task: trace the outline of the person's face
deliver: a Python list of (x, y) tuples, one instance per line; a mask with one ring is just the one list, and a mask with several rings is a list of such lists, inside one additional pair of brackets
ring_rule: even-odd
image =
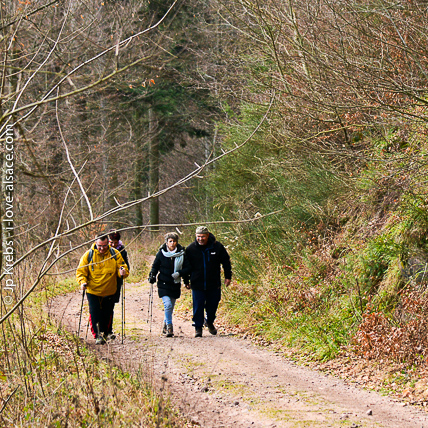
[(208, 241), (209, 234), (196, 234), (196, 239), (199, 245), (206, 245)]
[(175, 239), (169, 238), (167, 241), (167, 246), (169, 250), (170, 251), (174, 251), (176, 249), (177, 245), (177, 241), (173, 240)]
[(116, 248), (117, 248), (119, 244), (119, 240), (111, 239), (109, 239), (109, 243), (111, 247)]
[(108, 239), (103, 240), (99, 239), (97, 239), (96, 242), (97, 248), (100, 254), (105, 254), (108, 249)]

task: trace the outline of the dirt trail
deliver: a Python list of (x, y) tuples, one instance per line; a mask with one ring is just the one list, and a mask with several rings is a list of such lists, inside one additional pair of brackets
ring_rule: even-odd
[[(358, 389), (342, 380), (300, 367), (266, 349), (260, 349), (249, 342), (226, 334), (220, 328), (218, 336), (211, 336), (205, 328), (203, 338), (194, 338), (194, 330), (190, 322), (174, 318), (174, 338), (161, 337), (160, 333), (163, 319), (162, 304), (155, 291), (152, 326), (147, 322), (149, 285), (144, 284), (126, 284), (126, 336), (122, 346), (120, 336), (114, 341), (105, 346), (95, 346), (89, 332), (87, 342), (102, 355), (129, 370), (142, 364), (151, 373), (155, 382), (172, 393), (175, 405), (194, 423), (206, 428), (233, 427), (339, 427), (428, 428), (428, 415), (416, 408), (406, 407), (376, 393)], [(79, 292), (56, 298), (50, 305), (49, 311), (73, 332), (78, 328), (81, 299)], [(83, 339), (86, 333), (87, 307), (86, 301), (80, 335)], [(120, 306), (117, 306), (115, 317), (115, 331), (120, 333)]]

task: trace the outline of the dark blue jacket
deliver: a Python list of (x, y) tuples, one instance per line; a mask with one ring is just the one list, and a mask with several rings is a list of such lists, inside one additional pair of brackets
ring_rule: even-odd
[[(211, 290), (221, 287), (221, 266), (223, 266), (225, 279), (232, 279), (232, 272), (229, 254), (223, 245), (217, 241), (214, 235), (210, 233), (208, 240), (207, 245), (201, 246), (196, 240), (186, 248), (186, 257), (190, 265), (190, 280), (191, 288), (197, 290)], [(185, 276), (185, 284), (187, 278)]]

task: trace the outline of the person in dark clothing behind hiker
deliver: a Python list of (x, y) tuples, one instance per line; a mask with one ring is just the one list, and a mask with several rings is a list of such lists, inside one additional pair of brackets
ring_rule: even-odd
[[(110, 247), (114, 248), (120, 252), (128, 268), (129, 272), (130, 268), (127, 252), (121, 240), (120, 232), (113, 230), (110, 230), (108, 235)], [(114, 316), (114, 305), (120, 302), (120, 297), (123, 284), (123, 278), (118, 276), (117, 281), (117, 289), (116, 293), (114, 297), (113, 308), (113, 318)], [(112, 329), (113, 327), (113, 321), (110, 326), (107, 337), (110, 339), (115, 339), (116, 335), (114, 334)]]
[(202, 331), (204, 324), (204, 309), (206, 312), (206, 324), (210, 333), (214, 335), (218, 333), (214, 325), (218, 305), (221, 299), (221, 266), (223, 266), (225, 280), (224, 282), (225, 286), (229, 286), (232, 276), (231, 264), (229, 254), (225, 248), (205, 226), (201, 226), (196, 229), (196, 236), (195, 241), (186, 248), (186, 257), (190, 264), (190, 286), (188, 283), (188, 279), (184, 276), (186, 288), (192, 288), (193, 310), (193, 319), (195, 330), (195, 337), (202, 337)]
[(96, 344), (104, 344), (106, 341), (106, 335), (109, 330), (112, 320), (114, 301), (114, 297), (117, 290), (117, 278), (122, 277), (126, 278), (129, 273), (128, 268), (119, 252), (109, 246), (107, 235), (99, 235), (96, 239), (90, 250), (86, 251), (80, 260), (76, 273), (76, 278), (82, 289), (87, 291), (86, 293), (89, 305), (91, 330), (96, 340)]
[(159, 297), (162, 298), (164, 306), (164, 323), (162, 333), (169, 337), (173, 337), (173, 330), (172, 315), (176, 300), (181, 296), (181, 278), (187, 272), (189, 272), (190, 268), (186, 259), (184, 248), (178, 242), (178, 234), (174, 232), (165, 234), (165, 242), (161, 247), (156, 256), (149, 274), (149, 283), (156, 283), (156, 276), (158, 275), (157, 279), (158, 293)]

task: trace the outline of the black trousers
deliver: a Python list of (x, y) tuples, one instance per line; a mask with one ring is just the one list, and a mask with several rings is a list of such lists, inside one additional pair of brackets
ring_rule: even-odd
[(95, 339), (100, 333), (108, 334), (111, 330), (113, 319), (114, 295), (108, 296), (99, 296), (88, 293), (86, 293), (89, 305), (90, 319), (91, 330)]

